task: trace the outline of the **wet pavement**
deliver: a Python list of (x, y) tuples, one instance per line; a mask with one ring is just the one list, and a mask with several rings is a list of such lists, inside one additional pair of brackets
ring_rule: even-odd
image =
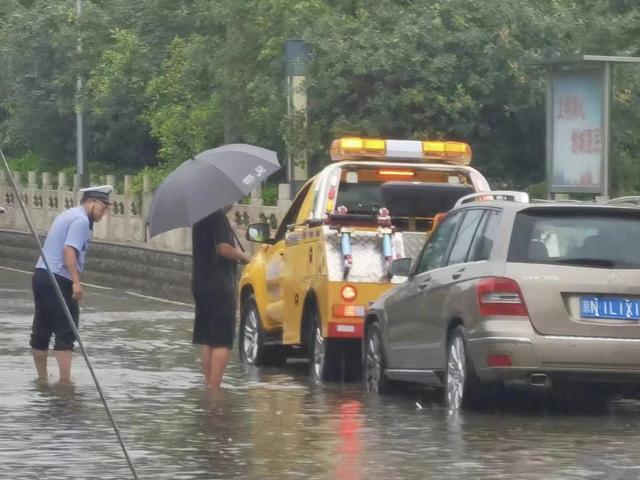
[[(236, 351), (224, 381), (224, 391), (213, 396), (204, 389), (198, 367), (198, 351), (190, 344), (192, 307), (140, 297), (123, 291), (86, 287), (81, 313), (81, 335), (141, 479), (345, 479), (481, 479), (508, 478), (527, 479), (640, 478), (640, 402), (626, 399), (612, 402), (603, 410), (576, 413), (555, 411), (535, 399), (511, 399), (490, 410), (450, 414), (441, 406), (438, 396), (415, 389), (406, 389), (388, 396), (370, 397), (356, 384), (313, 386), (308, 382), (305, 363), (293, 362), (281, 369), (254, 369), (238, 364)], [(57, 367), (52, 356), (49, 362), (50, 384), (38, 386), (28, 344), (32, 314), (29, 274), (0, 267), (0, 479), (123, 479), (132, 477), (87, 369), (79, 353), (74, 356), (72, 387), (56, 385)]]

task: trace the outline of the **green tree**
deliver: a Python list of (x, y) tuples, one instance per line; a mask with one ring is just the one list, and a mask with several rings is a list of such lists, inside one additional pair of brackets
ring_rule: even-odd
[(90, 73), (87, 89), (85, 108), (90, 112), (91, 138), (91, 149), (96, 159), (103, 159), (112, 164), (123, 165), (135, 171), (146, 165), (155, 163), (157, 146), (150, 136), (148, 126), (141, 117), (146, 108), (145, 93), (149, 80), (153, 76), (154, 67), (150, 62), (149, 47), (132, 31), (117, 30), (113, 33), (114, 45), (103, 52), (98, 63)]
[(286, 103), (284, 93), (283, 49), (286, 39), (299, 36), (324, 7), (320, 1), (268, 0), (240, 2), (226, 0), (217, 2), (197, 1), (199, 34), (174, 40), (168, 58), (157, 77), (153, 79), (148, 90), (149, 108), (146, 118), (161, 145), (160, 154), (165, 161), (177, 162), (204, 148), (237, 141), (250, 142), (284, 152), (283, 136), (286, 125)]
[(634, 53), (627, 48), (629, 35), (637, 36), (637, 8), (628, 8), (624, 12), (612, 10), (608, 2), (559, 2), (551, 0), (532, 2), (493, 0), (439, 0), (428, 2), (377, 0), (373, 2), (348, 2), (349, 8), (335, 8), (332, 15), (319, 19), (309, 39), (313, 44), (315, 61), (309, 83), (312, 101), (312, 145), (316, 145), (315, 158), (326, 159), (323, 150), (331, 138), (346, 133), (406, 138), (456, 138), (470, 141), (475, 151), (474, 164), (495, 183), (520, 187), (544, 179), (544, 71), (532, 65), (535, 61), (553, 56), (583, 53)]
[[(403, 138), (450, 138), (468, 141), (474, 149), (474, 164), (497, 186), (522, 187), (544, 181), (545, 72), (533, 64), (543, 58), (580, 54), (636, 55), (640, 22), (638, 2), (627, 0), (431, 0), (424, 2), (409, 0), (189, 0), (178, 2), (171, 0), (83, 0), (83, 15), (76, 19), (74, 3), (68, 0), (4, 0), (0, 6), (0, 92), (0, 138), (12, 156), (71, 165), (75, 154), (75, 89), (78, 74), (86, 80), (81, 98), (86, 120), (86, 143), (89, 160), (124, 171), (162, 163), (156, 178), (196, 152), (225, 142), (240, 141), (263, 145), (284, 154), (287, 149), (307, 148), (314, 170), (327, 163), (330, 140), (345, 133)], [(640, 73), (634, 65), (616, 68), (613, 122), (613, 184), (615, 192), (630, 193), (640, 189), (637, 131), (640, 111), (637, 88)], [(299, 118), (287, 118), (284, 78), (283, 49), (288, 38), (304, 39), (312, 48), (307, 81), (309, 104), (308, 126)]]
[(76, 45), (73, 33), (73, 20), (68, 3), (58, 0), (43, 2), (34, 1), (32, 5), (24, 6), (18, 2), (3, 3), (3, 13), (0, 17), (0, 58), (3, 73), (0, 77), (0, 89), (3, 93), (0, 102), (2, 110), (2, 140), (15, 155), (33, 150), (42, 157), (61, 163), (71, 156), (74, 150), (75, 138), (73, 133), (75, 126), (74, 116), (75, 70), (72, 58)]
[(208, 52), (206, 38), (199, 36), (193, 36), (188, 40), (178, 39), (174, 40), (169, 57), (163, 66), (160, 74), (150, 81), (146, 95), (148, 106), (145, 118), (151, 127), (151, 134), (160, 141), (161, 146), (159, 154), (164, 161), (174, 166), (196, 154), (203, 149), (222, 143), (223, 139), (223, 116), (220, 105), (220, 99), (215, 90), (215, 83), (211, 82), (213, 76), (208, 67), (208, 62), (196, 61)]

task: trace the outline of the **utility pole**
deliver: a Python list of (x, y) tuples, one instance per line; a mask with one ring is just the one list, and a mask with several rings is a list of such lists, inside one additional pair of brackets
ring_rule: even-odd
[[(78, 72), (76, 84), (76, 103), (75, 107), (76, 113), (76, 146), (77, 168), (77, 173), (80, 178), (81, 185), (86, 186), (90, 185), (88, 179), (85, 175), (84, 168), (84, 144), (83, 121), (83, 115), (81, 103), (81, 94), (83, 86), (83, 81), (82, 76)], [(82, 0), (76, 0), (76, 16), (77, 14), (76, 24), (78, 27), (82, 11)], [(77, 46), (77, 53), (79, 59), (82, 52), (82, 46), (79, 32), (78, 31)]]
[[(291, 39), (286, 41), (285, 48), (285, 59), (286, 79), (287, 113), (292, 126), (297, 129), (306, 128), (307, 112), (307, 96), (304, 84), (307, 64), (309, 53), (307, 45), (301, 40)], [(300, 150), (289, 145), (287, 155), (288, 159), (287, 174), (287, 180), (290, 186), (290, 195), (292, 199), (298, 189), (308, 180), (308, 160), (306, 150)], [(301, 114), (304, 120), (303, 125), (298, 125), (297, 119)], [(299, 130), (293, 136), (300, 135)]]

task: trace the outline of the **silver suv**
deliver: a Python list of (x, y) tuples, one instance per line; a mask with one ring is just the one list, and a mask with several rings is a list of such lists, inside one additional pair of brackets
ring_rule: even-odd
[(369, 309), (366, 319), (364, 345), (365, 382), (369, 391), (378, 392), (388, 388), (388, 380), (419, 382), (444, 388), (447, 406), (456, 409), (469, 404), (481, 386), (518, 384), (530, 387), (568, 388), (579, 382), (607, 394), (613, 390), (637, 389), (640, 385), (640, 208), (631, 202), (590, 203), (586, 202), (531, 202), (523, 192), (487, 192), (468, 195), (460, 199), (435, 230), (415, 260), (399, 259), (392, 264), (392, 274), (407, 277), (405, 281), (380, 297)]

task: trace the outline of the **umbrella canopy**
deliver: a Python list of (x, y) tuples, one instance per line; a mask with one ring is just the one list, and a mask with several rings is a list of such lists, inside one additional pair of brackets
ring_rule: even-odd
[(280, 168), (275, 152), (256, 146), (245, 144), (231, 144), (204, 151), (186, 161), (166, 177), (155, 193), (149, 212), (147, 220), (151, 237), (176, 228), (190, 226), (217, 210), (234, 203), (251, 192), (261, 182)]

